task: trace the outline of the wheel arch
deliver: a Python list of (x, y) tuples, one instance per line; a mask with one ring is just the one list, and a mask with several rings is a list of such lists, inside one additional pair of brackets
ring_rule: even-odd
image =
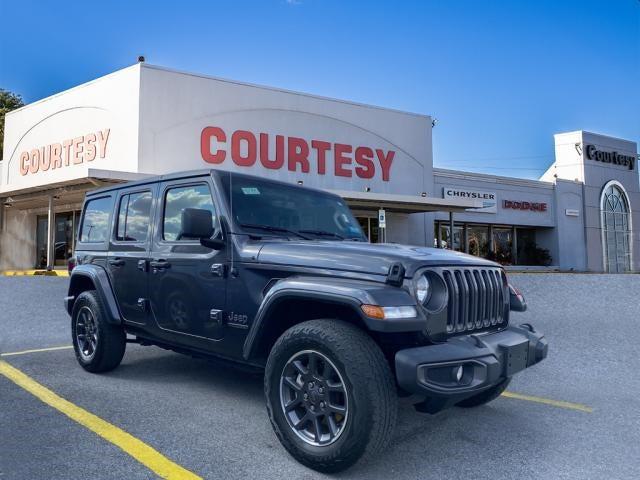
[(319, 291), (314, 292), (283, 289), (263, 303), (251, 326), (243, 347), (243, 355), (246, 360), (266, 359), (272, 347), (280, 336), (290, 327), (308, 320), (321, 319), (338, 319), (354, 325), (368, 333), (368, 329), (364, 317), (360, 309), (361, 302), (352, 297), (335, 295)]
[(69, 284), (68, 295), (65, 299), (65, 307), (68, 313), (71, 315), (75, 301), (79, 295), (85, 291), (94, 289), (105, 307), (108, 323), (121, 324), (121, 316), (112, 287), (106, 272), (102, 267), (95, 265), (79, 265), (73, 269)]

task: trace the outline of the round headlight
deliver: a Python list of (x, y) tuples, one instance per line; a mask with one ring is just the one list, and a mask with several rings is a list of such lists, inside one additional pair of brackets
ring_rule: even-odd
[(428, 301), (430, 292), (430, 285), (428, 280), (425, 275), (421, 275), (418, 279), (415, 284), (415, 293), (416, 297), (420, 303), (424, 305)]

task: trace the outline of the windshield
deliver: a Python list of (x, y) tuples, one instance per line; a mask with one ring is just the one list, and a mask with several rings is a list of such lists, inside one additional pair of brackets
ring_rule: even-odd
[(308, 189), (235, 174), (221, 175), (224, 192), (236, 222), (244, 231), (257, 235), (282, 235), (302, 239), (351, 240), (366, 241), (361, 228), (348, 207), (340, 197)]

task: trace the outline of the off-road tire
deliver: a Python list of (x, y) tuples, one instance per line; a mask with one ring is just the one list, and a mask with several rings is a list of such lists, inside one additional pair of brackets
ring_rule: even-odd
[(510, 376), (500, 383), (474, 396), (468, 398), (458, 403), (457, 406), (464, 408), (472, 408), (484, 405), (498, 398), (506, 389), (511, 381)]
[[(345, 470), (364, 457), (371, 458), (383, 450), (391, 438), (397, 418), (397, 398), (395, 382), (386, 359), (377, 345), (365, 332), (353, 325), (337, 320), (312, 320), (298, 324), (285, 331), (272, 348), (266, 366), (264, 384), (268, 414), (275, 433), (282, 444), (297, 461), (315, 470), (329, 473)], [(314, 350), (327, 357), (335, 367), (344, 381), (348, 398), (348, 411), (343, 430), (334, 443), (319, 446), (311, 445), (300, 439), (287, 420), (281, 402), (281, 379), (285, 365), (295, 354), (307, 350)]]
[[(72, 341), (78, 363), (87, 371), (94, 373), (100, 373), (109, 371), (115, 368), (120, 364), (125, 352), (126, 344), (126, 334), (122, 326), (110, 323), (106, 320), (107, 316), (100, 298), (95, 290), (83, 291), (74, 302), (71, 318)], [(97, 345), (93, 356), (89, 361), (81, 354), (76, 335), (76, 329), (78, 316), (83, 307), (88, 308), (94, 317), (97, 330)]]

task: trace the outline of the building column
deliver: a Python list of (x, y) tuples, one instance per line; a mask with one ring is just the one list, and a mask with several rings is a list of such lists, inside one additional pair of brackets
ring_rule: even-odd
[(451, 210), (449, 213), (449, 249), (453, 251), (454, 247), (453, 245), (454, 243), (454, 226), (453, 213)]
[(489, 242), (489, 252), (494, 252), (494, 246), (493, 229), (493, 225), (491, 224), (490, 223), (488, 228)]
[(55, 257), (55, 219), (54, 204), (53, 206), (54, 199), (53, 195), (49, 195), (48, 202), (48, 217), (47, 240), (47, 263), (46, 270), (52, 270), (54, 265)]
[(463, 251), (467, 254), (469, 254), (469, 250), (468, 233), (468, 227), (466, 223), (463, 226), (463, 234), (462, 236), (464, 244), (463, 247)]
[(517, 230), (515, 226), (512, 226), (512, 256), (513, 264), (516, 265), (518, 264), (517, 251)]

